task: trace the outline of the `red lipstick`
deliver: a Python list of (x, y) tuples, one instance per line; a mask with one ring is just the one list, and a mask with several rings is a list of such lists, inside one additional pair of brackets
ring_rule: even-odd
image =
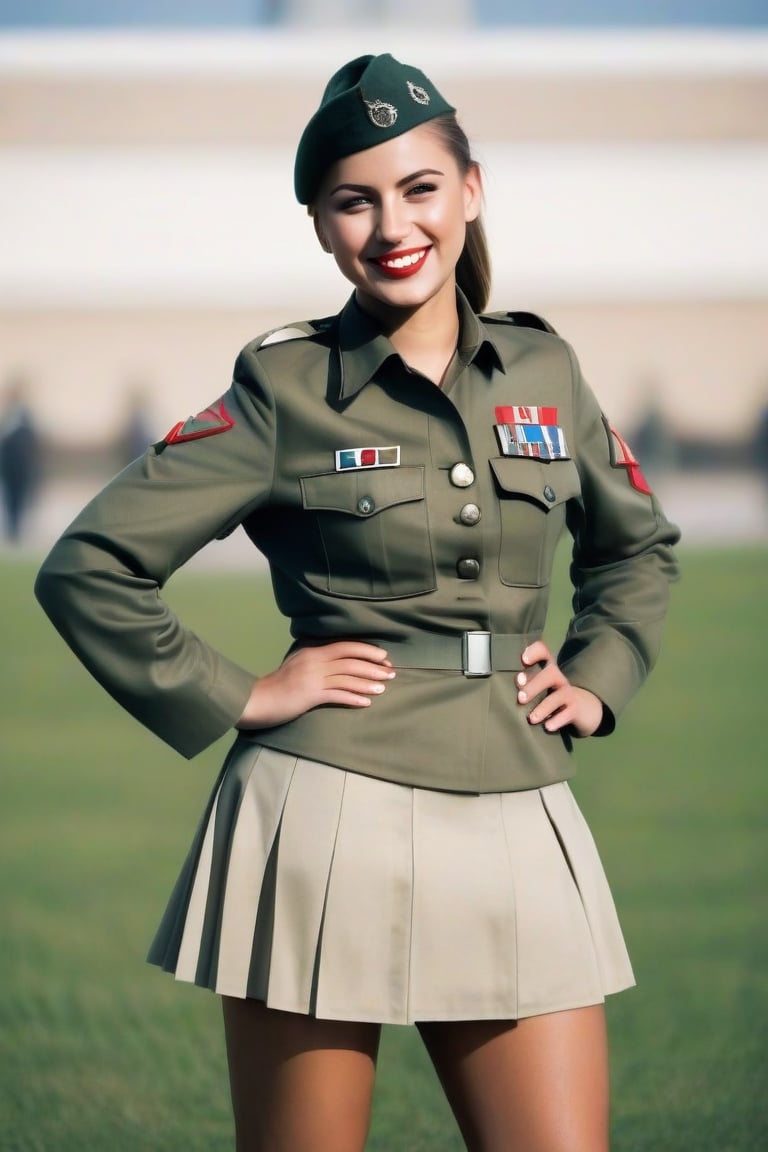
[(372, 261), (385, 276), (395, 279), (406, 278), (418, 272), (423, 265), (429, 252), (429, 245), (424, 247), (405, 250), (399, 250), (373, 259)]

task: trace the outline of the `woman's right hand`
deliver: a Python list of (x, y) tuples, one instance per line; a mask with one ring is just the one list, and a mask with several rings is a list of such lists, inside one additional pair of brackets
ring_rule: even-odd
[(289, 721), (317, 706), (331, 704), (357, 708), (371, 705), (371, 697), (383, 693), (386, 682), (394, 678), (395, 672), (385, 650), (367, 643), (351, 641), (340, 641), (320, 646), (302, 647), (292, 652), (276, 670), (258, 679), (254, 684), (249, 699), (237, 725), (238, 729), (255, 729), (273, 726)]

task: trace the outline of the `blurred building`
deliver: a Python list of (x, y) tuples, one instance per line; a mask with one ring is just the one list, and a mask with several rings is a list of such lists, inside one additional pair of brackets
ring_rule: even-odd
[(409, 0), (111, 0), (107, 5), (101, 0), (0, 0), (0, 26), (115, 27), (202, 27), (245, 27), (269, 24), (344, 23), (351, 21), (368, 25), (433, 17), (441, 28), (457, 17), (480, 26), (637, 27), (647, 26), (752, 27), (764, 26), (768, 20), (763, 0), (664, 0), (593, 0), (513, 0), (424, 0), (417, 6)]
[[(144, 416), (157, 436), (227, 388), (236, 351), (260, 330), (297, 318), (329, 314), (343, 304), (348, 287), (313, 240), (311, 226), (292, 196), (292, 151), (332, 69), (367, 50), (414, 59), (414, 32), (393, 22), (332, 29), (44, 34), (10, 30), (0, 37), (0, 379), (20, 367), (36, 380), (37, 421), (48, 437), (71, 444), (96, 445), (118, 435), (126, 406), (126, 380), (152, 381)], [(679, 436), (748, 441), (768, 376), (768, 228), (768, 35), (758, 32), (469, 29), (464, 3), (439, 4), (446, 17), (415, 52), (418, 61), (456, 105), (484, 166), (495, 273), (492, 307), (542, 311), (572, 343), (611, 416), (625, 429), (642, 422), (649, 401), (643, 382), (653, 379), (656, 411)], [(282, 18), (288, 7), (262, 1), (257, 19)], [(394, 1), (376, 6), (380, 16), (405, 9)]]

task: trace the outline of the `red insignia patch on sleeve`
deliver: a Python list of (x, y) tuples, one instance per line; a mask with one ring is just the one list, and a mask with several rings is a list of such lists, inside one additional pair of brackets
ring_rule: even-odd
[(225, 432), (234, 427), (234, 420), (226, 409), (223, 399), (221, 399), (196, 415), (176, 424), (169, 432), (165, 438), (165, 443), (169, 445), (214, 435)]
[(610, 431), (612, 439), (612, 466), (617, 467), (625, 467), (632, 486), (637, 490), (647, 495), (651, 495), (652, 491), (643, 473), (637, 460), (627, 444), (618, 432), (611, 426)]

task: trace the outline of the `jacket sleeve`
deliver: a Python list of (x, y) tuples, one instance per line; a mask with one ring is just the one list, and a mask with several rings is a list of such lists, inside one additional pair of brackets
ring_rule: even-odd
[(269, 497), (274, 467), (274, 404), (254, 356), (246, 350), (238, 357), (233, 385), (222, 399), (232, 426), (221, 432), (200, 434), (172, 443), (160, 442), (129, 466), (86, 506), (50, 551), (38, 575), (34, 590), (45, 612), (84, 665), (120, 705), (182, 754), (190, 758), (225, 733), (241, 716), (255, 676), (223, 656), (182, 624), (158, 593), (172, 573), (208, 542), (226, 532)]
[(678, 568), (672, 546), (679, 540), (679, 530), (666, 519), (655, 496), (647, 489), (638, 465), (622, 461), (618, 442), (593, 393), (584, 381), (573, 352), (569, 349), (573, 374), (575, 435), (575, 457), (581, 480), (581, 497), (569, 508), (569, 527), (573, 537), (571, 576), (573, 587), (573, 616), (557, 660), (572, 682), (595, 693), (605, 704), (604, 720), (597, 734), (602, 736), (612, 731), (619, 714), (646, 678), (657, 657), (668, 604), (670, 583), (678, 578)]

